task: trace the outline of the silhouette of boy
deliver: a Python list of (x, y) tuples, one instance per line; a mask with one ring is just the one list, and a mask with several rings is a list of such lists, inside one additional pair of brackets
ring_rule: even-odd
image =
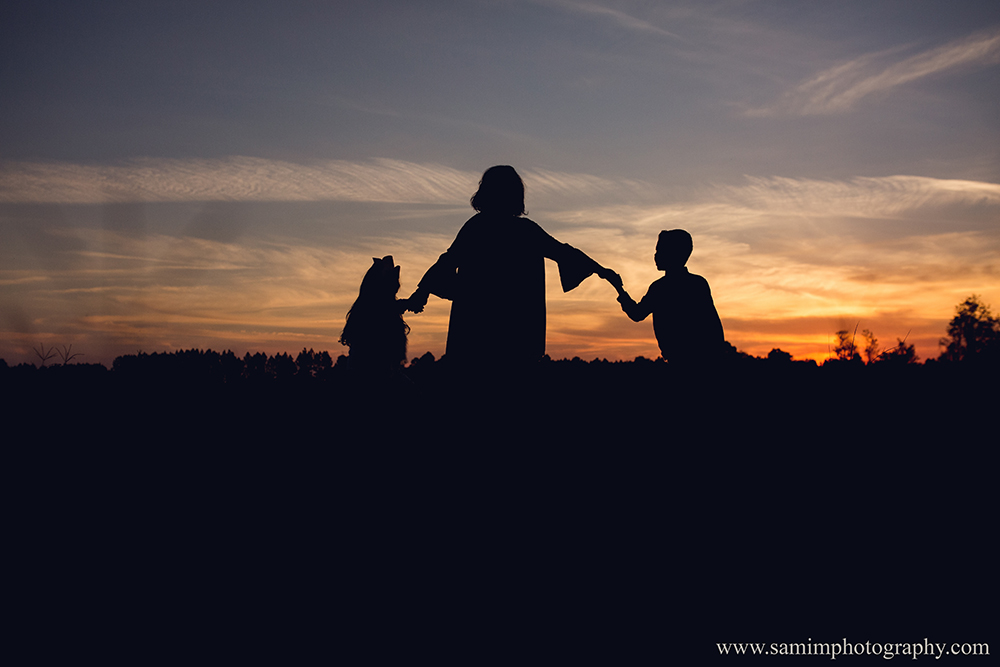
[(672, 363), (687, 365), (710, 363), (717, 360), (725, 348), (723, 327), (712, 298), (708, 282), (701, 276), (689, 273), (685, 265), (693, 249), (692, 236), (685, 230), (663, 230), (659, 235), (654, 258), (656, 268), (665, 272), (665, 276), (652, 283), (644, 297), (637, 304), (624, 289), (621, 278), (616, 274), (611, 281), (619, 295), (618, 300), (624, 312), (635, 322), (642, 321), (652, 313), (655, 334), (663, 358)]

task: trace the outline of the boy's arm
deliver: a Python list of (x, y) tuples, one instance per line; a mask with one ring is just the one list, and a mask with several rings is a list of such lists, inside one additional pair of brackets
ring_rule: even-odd
[(645, 304), (649, 303), (646, 297), (638, 304), (633, 300), (624, 288), (622, 279), (618, 273), (607, 269), (608, 275), (604, 276), (615, 288), (618, 293), (618, 301), (621, 305), (624, 312), (633, 320), (637, 322), (644, 320), (650, 314), (651, 310)]
[(620, 275), (610, 270), (610, 276), (606, 278), (616, 290), (618, 294), (618, 301), (624, 305), (626, 303), (630, 303), (634, 305), (634, 302), (623, 287), (623, 281)]
[(652, 299), (649, 292), (642, 298), (640, 302), (636, 303), (623, 287), (618, 287), (619, 296), (617, 300), (621, 305), (623, 311), (635, 322), (641, 322), (652, 313)]
[(623, 303), (623, 299), (632, 302), (631, 298), (623, 286), (623, 281), (620, 275), (611, 270), (606, 270), (607, 274), (601, 276), (606, 280), (615, 288), (618, 294), (618, 302)]

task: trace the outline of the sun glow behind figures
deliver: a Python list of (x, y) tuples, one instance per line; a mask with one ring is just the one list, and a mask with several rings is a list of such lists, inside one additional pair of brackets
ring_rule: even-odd
[[(401, 266), (415, 268), (402, 276), (401, 294), (411, 294), (423, 268), (431, 265), (457, 233), (468, 205), (458, 192), (453, 205), (196, 202), (186, 204), (4, 205), (0, 236), (2, 324), (0, 356), (11, 361), (32, 361), (32, 346), (73, 344), (91, 362), (110, 363), (115, 356), (137, 350), (208, 348), (275, 353), (307, 347), (332, 350), (371, 257), (392, 254)], [(835, 330), (871, 329), (884, 341), (906, 336), (922, 359), (938, 356), (938, 341), (956, 303), (973, 291), (987, 303), (1000, 304), (1000, 291), (987, 269), (1000, 250), (996, 236), (981, 231), (1000, 215), (1000, 187), (974, 188), (963, 182), (901, 181), (887, 189), (885, 183), (825, 184), (765, 182), (747, 188), (708, 190), (685, 202), (607, 206), (581, 195), (569, 202), (536, 185), (527, 171), (527, 206), (556, 238), (589, 251), (620, 273), (627, 285), (647, 286), (659, 277), (651, 260), (648, 240), (672, 222), (681, 223), (699, 240), (690, 271), (710, 277), (713, 297), (724, 321), (727, 341), (758, 357), (777, 346), (799, 359), (827, 359)], [(555, 265), (546, 261), (547, 353), (554, 358), (655, 358), (658, 354), (651, 323), (629, 323), (601, 281), (588, 281), (563, 294)], [(411, 355), (444, 353), (450, 304), (431, 299), (409, 336)], [(865, 197), (866, 206), (847, 206), (845, 201)], [(948, 212), (948, 230), (933, 219)], [(623, 193), (601, 194), (613, 201), (625, 198)], [(795, 190), (794, 200), (779, 193)]]
[[(0, 358), (31, 362), (33, 347), (72, 345), (89, 361), (107, 363), (134, 350), (227, 349), (276, 353), (304, 348), (332, 349), (371, 257), (391, 255), (405, 268), (400, 292), (407, 295), (458, 232), (483, 167), (498, 162), (515, 163), (527, 186), (527, 207), (548, 233), (613, 267), (629, 286), (647, 286), (659, 277), (643, 250), (661, 229), (685, 228), (698, 240), (690, 271), (709, 279), (728, 342), (756, 356), (778, 347), (799, 359), (828, 357), (834, 331), (872, 329), (883, 341), (906, 337), (922, 359), (936, 358), (942, 329), (956, 303), (972, 293), (999, 305), (1000, 173), (997, 169), (1000, 14), (997, 3), (955, 3), (908, 14), (881, 0), (832, 16), (818, 4), (794, 13), (773, 13), (756, 3), (614, 3), (538, 2), (457, 6), (445, 16), (413, 6), (373, 1), (362, 13), (329, 6), (230, 13), (208, 5), (149, 18), (111, 0), (105, 14), (74, 5), (52, 13), (37, 3), (14, 3), (0, 22), (0, 41), (14, 57), (0, 75), (5, 102), (0, 115)], [(555, 267), (546, 261), (547, 352), (550, 356), (619, 359), (658, 355), (651, 323), (625, 320), (598, 281), (561, 294)], [(410, 355), (444, 352), (450, 304), (431, 301), (410, 332)]]

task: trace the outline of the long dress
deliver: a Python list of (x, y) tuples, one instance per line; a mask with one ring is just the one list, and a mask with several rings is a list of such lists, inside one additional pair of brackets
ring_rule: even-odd
[(562, 290), (567, 293), (600, 267), (597, 263), (579, 250), (556, 240), (529, 218), (479, 213), (465, 223), (451, 246), (426, 273), (420, 282), (420, 287), (435, 295), (452, 301), (446, 351), (448, 362), (463, 368), (486, 362), (491, 365), (526, 363), (539, 360), (544, 354), (546, 321), (544, 258), (558, 262)]

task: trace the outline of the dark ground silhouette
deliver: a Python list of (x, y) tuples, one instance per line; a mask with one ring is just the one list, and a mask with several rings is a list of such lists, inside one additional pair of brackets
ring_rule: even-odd
[(96, 365), (0, 367), (8, 428), (27, 427), (4, 447), (15, 522), (8, 539), (36, 591), (20, 613), (45, 622), (87, 618), (104, 629), (76, 638), (82, 650), (111, 647), (120, 633), (153, 641), (164, 628), (294, 662), (318, 650), (335, 659), (347, 644), (364, 647), (373, 663), (397, 650), (446, 662), (553, 661), (580, 654), (607, 663), (707, 662), (717, 654), (715, 642), (896, 641), (991, 641), (996, 629), (984, 607), (995, 598), (993, 372), (964, 364), (815, 364), (737, 357), (730, 367), (703, 378), (659, 362), (543, 361), (524, 385), (493, 385), (488, 367), (475, 391), (450, 389), (445, 364), (426, 355), (404, 369), (410, 382), (359, 395), (350, 386), (342, 359), (304, 349), (297, 357), (192, 351), (119, 357), (111, 369)]

